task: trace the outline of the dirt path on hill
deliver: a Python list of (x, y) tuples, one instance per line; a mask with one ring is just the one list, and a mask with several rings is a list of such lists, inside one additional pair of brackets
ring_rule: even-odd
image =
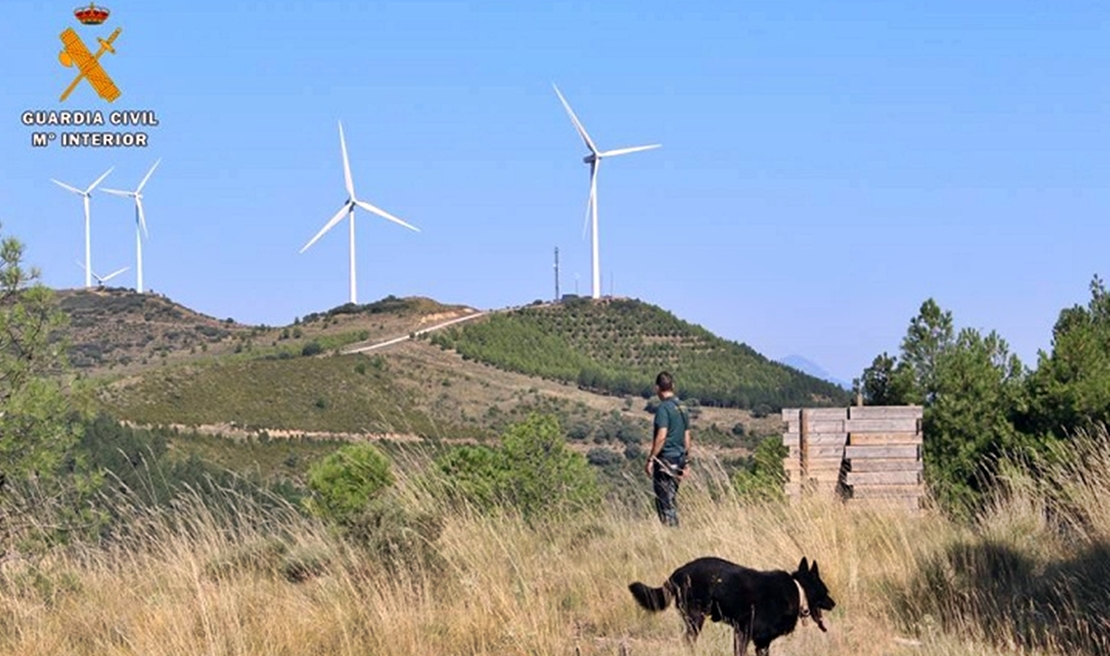
[[(192, 432), (204, 435), (236, 439), (257, 438), (266, 433), (271, 439), (309, 439), (325, 441), (386, 441), (408, 443), (422, 443), (429, 440), (416, 434), (402, 433), (363, 433), (316, 431), (294, 429), (254, 428), (245, 428), (232, 423), (219, 423), (198, 425), (170, 424), (161, 426), (184, 433)], [(480, 442), (472, 438), (443, 438), (435, 441), (450, 444), (479, 444)], [(155, 427), (124, 420), (121, 424), (136, 429), (151, 429)]]

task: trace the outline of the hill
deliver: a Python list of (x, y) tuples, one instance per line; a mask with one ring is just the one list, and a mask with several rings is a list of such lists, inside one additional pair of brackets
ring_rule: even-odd
[[(623, 390), (578, 385), (577, 369), (571, 378), (545, 377), (495, 366), (423, 339), (408, 340), (366, 353), (346, 352), (387, 342), (470, 316), (495, 327), (507, 318), (511, 325), (536, 308), (480, 316), (475, 309), (421, 298), (387, 298), (365, 305), (346, 305), (299, 318), (286, 327), (252, 326), (195, 312), (164, 297), (121, 290), (61, 291), (61, 306), (70, 317), (71, 353), (78, 372), (93, 381), (98, 406), (117, 418), (141, 425), (196, 429), (205, 434), (239, 438), (254, 437), (429, 439), (434, 441), (489, 440), (533, 411), (557, 415), (573, 447), (601, 463), (638, 457), (650, 433), (649, 405), (640, 394), (654, 372), (636, 382), (642, 388)], [(699, 442), (727, 458), (743, 458), (762, 437), (780, 432), (779, 419), (762, 406), (754, 413), (740, 407), (709, 407), (714, 389), (694, 412)], [(675, 326), (667, 341), (682, 346), (667, 363), (685, 376), (687, 354), (701, 348), (709, 359), (734, 351), (744, 352), (751, 362), (732, 361), (744, 371), (764, 372), (766, 360), (746, 347), (732, 344), (670, 317)], [(582, 317), (578, 330), (621, 344), (609, 316)], [(600, 362), (601, 347), (567, 344), (553, 352), (572, 362)], [(671, 317), (657, 308), (638, 303), (619, 311), (602, 304), (596, 309), (635, 314), (631, 325), (650, 326), (640, 313)], [(798, 374), (778, 365), (766, 370), (788, 382)], [(659, 336), (645, 332), (638, 339), (662, 342)], [(464, 344), (457, 330), (452, 340)]]
[(431, 338), (436, 345), (458, 351), (463, 357), (524, 374), (572, 383), (606, 394), (650, 396), (653, 377), (662, 369), (672, 370), (679, 382), (682, 395), (706, 405), (751, 409), (762, 415), (790, 404), (841, 405), (848, 403), (847, 393), (838, 386), (766, 358), (747, 345), (725, 340), (660, 308), (632, 299), (576, 299), (558, 303), (533, 305), (447, 330)]
[(457, 317), (474, 311), (463, 306), (447, 306), (425, 298), (400, 299), (390, 296), (373, 303), (361, 305), (345, 304), (325, 312), (309, 314), (286, 327), (244, 325), (231, 318), (220, 319), (194, 311), (161, 295), (116, 288), (59, 290), (59, 306), (68, 318), (69, 361), (78, 371), (90, 376), (133, 373), (166, 364), (205, 361), (226, 356), (259, 357), (300, 355), (310, 343), (309, 350), (328, 351), (365, 341), (371, 342), (409, 333), (440, 319)]

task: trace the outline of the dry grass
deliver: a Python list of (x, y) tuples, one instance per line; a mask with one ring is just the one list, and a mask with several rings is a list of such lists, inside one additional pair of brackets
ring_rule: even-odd
[[(217, 515), (197, 498), (185, 501), (173, 514), (134, 514), (134, 535), (120, 544), (82, 546), (36, 558), (9, 559), (0, 566), (0, 652), (16, 654), (402, 654), (423, 655), (510, 654), (689, 654), (681, 644), (677, 613), (650, 615), (637, 608), (625, 586), (635, 579), (658, 585), (674, 567), (696, 556), (714, 554), (759, 568), (792, 568), (803, 555), (816, 559), (838, 605), (827, 617), (827, 635), (808, 625), (775, 643), (775, 654), (894, 655), (1107, 653), (1110, 516), (1104, 505), (1110, 491), (1110, 458), (1104, 448), (1087, 450), (1085, 464), (1052, 474), (1049, 487), (1021, 478), (973, 528), (955, 524), (931, 511), (914, 516), (813, 501), (793, 506), (747, 506), (720, 490), (720, 471), (703, 468), (681, 493), (683, 529), (666, 529), (649, 517), (604, 510), (591, 517), (529, 525), (513, 517), (450, 512), (424, 476), (403, 475), (394, 500), (406, 507), (443, 516), (443, 529), (433, 546), (439, 566), (407, 567), (381, 562), (291, 509), (265, 513), (241, 502), (234, 516)], [(730, 654), (730, 631), (710, 624), (695, 654)], [(1049, 498), (1062, 498), (1071, 509), (1067, 521), (1058, 521)]]

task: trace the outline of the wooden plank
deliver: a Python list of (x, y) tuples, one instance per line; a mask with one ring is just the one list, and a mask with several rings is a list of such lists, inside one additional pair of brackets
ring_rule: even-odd
[[(809, 418), (806, 433), (844, 433), (848, 432), (845, 426), (846, 420), (815, 419)], [(801, 422), (788, 422), (787, 432), (794, 433), (804, 432), (801, 429)]]
[(908, 418), (919, 418), (923, 416), (923, 410), (922, 406), (854, 406), (849, 409), (849, 419), (885, 419)]
[(866, 446), (853, 446), (849, 445), (844, 448), (845, 458), (853, 460), (859, 458), (881, 458), (885, 459), (894, 458), (901, 458), (916, 459), (920, 457), (920, 453), (921, 445)]
[(923, 471), (923, 461), (915, 459), (877, 459), (858, 458), (845, 461), (845, 467), (848, 471), (857, 472), (913, 471), (919, 472)]
[[(910, 432), (914, 433), (919, 432), (919, 422), (917, 418), (908, 417), (904, 418), (884, 419), (850, 419), (843, 422), (845, 426), (842, 430), (851, 433), (863, 432), (874, 433)], [(817, 431), (816, 427), (811, 427), (812, 431)]]
[(864, 472), (853, 471), (847, 473), (845, 477), (845, 485), (854, 486), (916, 485), (922, 483), (921, 472), (913, 471), (898, 471)]
[(811, 485), (820, 484), (834, 486), (840, 482), (840, 472), (824, 472), (816, 474), (812, 473), (803, 476), (801, 472), (793, 471), (795, 472), (787, 472), (786, 483), (803, 483)]
[[(852, 447), (834, 446), (812, 446), (808, 448), (808, 455), (810, 462), (816, 459), (834, 457), (838, 458), (843, 457), (845, 449)], [(800, 459), (801, 455), (800, 447), (794, 446), (788, 446), (788, 456)], [(858, 448), (881, 448), (879, 447), (855, 447)], [(898, 456), (885, 456), (888, 457), (900, 457)]]
[(792, 421), (796, 423), (799, 419), (801, 410), (797, 408), (785, 408), (781, 411), (782, 421), (787, 422)]
[(922, 434), (908, 432), (900, 433), (862, 433), (858, 432), (851, 434), (849, 444), (865, 446), (893, 444), (922, 444)]
[[(810, 446), (823, 446), (842, 445), (848, 442), (848, 433), (811, 433), (807, 435), (807, 441)], [(797, 433), (788, 432), (783, 434), (782, 438), (783, 444), (788, 446), (800, 444), (801, 435)]]
[[(842, 458), (836, 457), (822, 459), (812, 460), (807, 464), (809, 469), (839, 470), (843, 467), (845, 462)], [(801, 471), (802, 467), (800, 461), (796, 459), (783, 459), (783, 466), (784, 470), (792, 470)]]
[(848, 418), (847, 408), (807, 408), (805, 410), (808, 416), (811, 421), (844, 420)]
[(924, 487), (920, 485), (887, 485), (883, 486), (857, 486), (851, 488), (850, 497), (854, 499), (895, 498), (918, 498), (924, 495)]

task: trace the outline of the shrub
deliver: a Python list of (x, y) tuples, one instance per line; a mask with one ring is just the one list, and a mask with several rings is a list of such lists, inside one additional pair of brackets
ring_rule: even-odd
[(576, 511), (597, 505), (601, 497), (595, 474), (584, 457), (568, 449), (557, 419), (553, 416), (532, 414), (523, 422), (512, 426), (502, 435), (502, 446), (498, 449), (467, 446), (454, 450), (437, 460), (438, 467), (454, 484), (456, 493), (465, 500), (487, 510), (501, 504), (514, 508), (527, 519), (558, 511)]
[(427, 512), (412, 512), (397, 500), (383, 497), (372, 499), (362, 510), (347, 518), (343, 526), (343, 532), (346, 538), (365, 549), (381, 563), (391, 570), (407, 569), (418, 572), (436, 571), (445, 564), (434, 544), (442, 532), (444, 518)]
[(314, 340), (307, 343), (302, 349), (302, 356), (308, 357), (317, 355), (323, 352), (323, 348), (321, 344)]
[(321, 516), (341, 522), (350, 519), (365, 508), (368, 502), (390, 486), (394, 481), (388, 459), (374, 445), (363, 443), (345, 446), (314, 464), (308, 471), (308, 485), (314, 494), (308, 503), (310, 510)]
[(622, 456), (608, 449), (602, 448), (592, 448), (587, 454), (587, 460), (591, 465), (604, 468), (604, 467), (619, 466), (622, 460)]

